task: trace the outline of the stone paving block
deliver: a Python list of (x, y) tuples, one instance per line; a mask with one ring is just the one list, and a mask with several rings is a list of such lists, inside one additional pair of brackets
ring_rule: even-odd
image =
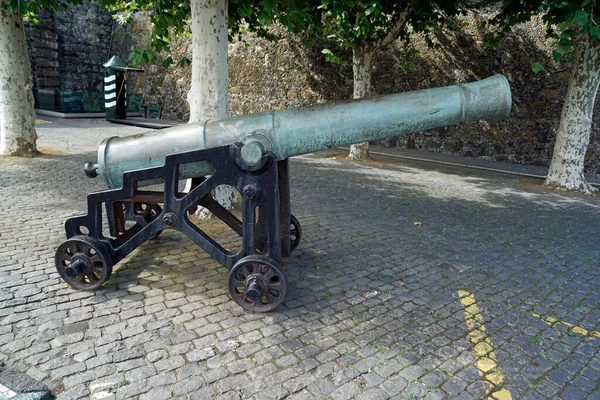
[(389, 395), (384, 391), (378, 388), (371, 388), (357, 396), (356, 399), (361, 400), (385, 400), (389, 399)]

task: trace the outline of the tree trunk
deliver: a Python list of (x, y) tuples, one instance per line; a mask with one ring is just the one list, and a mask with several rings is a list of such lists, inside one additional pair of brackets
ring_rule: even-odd
[[(228, 97), (228, 19), (227, 0), (191, 0), (191, 9), (192, 19), (191, 26), (193, 47), (192, 52), (192, 75), (191, 88), (188, 94), (188, 102), (190, 106), (190, 123), (195, 122), (225, 118), (229, 116)], [(237, 201), (235, 193), (230, 187), (218, 186), (213, 193), (216, 200), (227, 209), (231, 210)], [(202, 219), (210, 217), (210, 211), (200, 207), (198, 214)]]
[[(361, 48), (353, 49), (353, 89), (353, 99), (358, 99), (366, 97), (370, 97), (372, 93), (371, 80), (373, 61), (373, 53)], [(367, 141), (362, 143), (351, 145), (348, 158), (354, 160), (364, 160), (369, 159), (369, 151), (368, 153), (369, 144)]]
[(593, 108), (600, 80), (600, 50), (597, 43), (592, 43), (589, 35), (585, 35), (575, 41), (575, 56), (568, 88), (563, 107), (552, 160), (545, 183), (547, 185), (569, 190), (574, 190), (589, 194), (596, 189), (586, 182), (584, 175), (584, 166), (585, 156), (590, 138)]
[(22, 15), (8, 11), (6, 0), (0, 0), (0, 155), (23, 156), (31, 157), (36, 155), (36, 141), (34, 101), (32, 92), (33, 84), (30, 62), (27, 53), (26, 40)]
[(187, 99), (190, 106), (190, 123), (228, 117), (228, 62), (227, 58), (228, 32), (227, 0), (191, 0), (191, 9), (192, 19), (191, 26), (193, 47), (192, 52), (192, 76), (191, 87)]

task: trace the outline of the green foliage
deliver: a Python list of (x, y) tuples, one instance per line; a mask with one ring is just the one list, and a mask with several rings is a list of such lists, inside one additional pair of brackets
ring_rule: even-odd
[(6, 6), (9, 12), (15, 12), (23, 16), (26, 22), (27, 21), (38, 23), (37, 16), (40, 8), (52, 9), (56, 10), (68, 8), (71, 5), (83, 4), (83, 0), (31, 0), (27, 1), (23, 0), (6, 0)]
[[(378, 0), (363, 1), (359, 0), (315, 0), (313, 8), (305, 11), (313, 16), (304, 19), (314, 25), (308, 28), (309, 33), (318, 34), (336, 42), (342, 49), (374, 52), (391, 44), (397, 39), (406, 40), (411, 33), (418, 32), (427, 33), (443, 24), (448, 16), (456, 14), (459, 10), (458, 1), (445, 0), (437, 1), (409, 0), (398, 0), (394, 1)], [(323, 49), (327, 61), (339, 64), (350, 64), (328, 49)], [(306, 31), (307, 25), (298, 26), (292, 25), (287, 28), (293, 31)]]
[[(191, 7), (189, 1), (173, 0), (98, 0), (102, 5), (114, 14), (118, 22), (124, 24), (131, 21), (135, 13), (144, 11), (148, 13), (153, 29), (147, 48), (137, 49), (131, 53), (129, 58), (134, 66), (144, 62), (154, 62), (158, 53), (170, 53), (170, 42), (173, 38), (191, 35), (188, 28), (191, 17)], [(319, 24), (314, 19), (316, 15), (309, 11), (316, 6), (313, 2), (301, 0), (297, 1), (287, 0), (277, 2), (273, 0), (228, 0), (228, 26), (231, 38), (236, 36), (241, 39), (243, 33), (254, 32), (260, 36), (269, 40), (276, 40), (280, 38), (269, 29), (274, 22), (278, 21), (289, 29), (296, 29), (305, 30), (312, 29)], [(166, 68), (176, 63), (171, 56), (167, 56), (161, 65)], [(190, 61), (184, 58), (176, 64), (180, 66), (190, 65)]]
[[(503, 0), (501, 12), (492, 22), (500, 26), (499, 31), (489, 37), (491, 44), (495, 45), (510, 32), (511, 27), (517, 24), (527, 22), (534, 16), (541, 14), (547, 28), (546, 33), (548, 38), (556, 39), (552, 56), (556, 62), (572, 59), (575, 43), (581, 36), (588, 35), (594, 41), (600, 40), (600, 27), (594, 17), (599, 14), (600, 8), (596, 0), (574, 0), (568, 1), (562, 0)], [(542, 68), (537, 69), (532, 64), (533, 73), (537, 73)]]
[(531, 64), (531, 68), (534, 73), (535, 74), (536, 74), (541, 71), (544, 67), (542, 63), (538, 62), (535, 62)]
[(342, 65), (350, 65), (350, 62), (347, 61), (342, 59), (330, 50), (328, 49), (323, 49), (321, 53), (325, 55), (326, 61), (331, 62)]

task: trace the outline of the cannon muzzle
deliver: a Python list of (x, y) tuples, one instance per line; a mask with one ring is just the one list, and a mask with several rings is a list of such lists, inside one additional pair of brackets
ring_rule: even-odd
[[(289, 157), (342, 146), (472, 121), (502, 119), (509, 116), (512, 102), (509, 84), (504, 76), (497, 75), (483, 80), (460, 85), (395, 94), (368, 99), (333, 103), (309, 107), (278, 110), (186, 125), (124, 137), (115, 137), (104, 140), (99, 149), (97, 171), (111, 188), (121, 187), (123, 172), (164, 165), (166, 155), (221, 146), (236, 143), (242, 143), (241, 154), (244, 162), (251, 165), (257, 163), (266, 152), (272, 152), (280, 161)], [(212, 173), (209, 163), (195, 163), (181, 167), (179, 173), (181, 179), (203, 176)], [(88, 167), (91, 176), (94, 168)]]

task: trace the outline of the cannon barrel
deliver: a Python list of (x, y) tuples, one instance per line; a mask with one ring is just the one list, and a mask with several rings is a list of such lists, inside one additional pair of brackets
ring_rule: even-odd
[[(270, 151), (280, 160), (293, 156), (373, 140), (478, 120), (496, 120), (508, 117), (512, 103), (509, 83), (503, 75), (496, 75), (480, 81), (453, 86), (408, 92), (361, 100), (339, 102), (309, 107), (277, 110), (186, 125), (125, 137), (113, 137), (105, 140), (98, 150), (98, 172), (111, 188), (121, 187), (123, 172), (164, 165), (166, 155), (238, 143), (242, 143), (241, 158), (249, 165), (257, 163), (265, 152)], [(179, 173), (181, 179), (207, 175), (213, 170), (206, 162), (181, 166)]]

